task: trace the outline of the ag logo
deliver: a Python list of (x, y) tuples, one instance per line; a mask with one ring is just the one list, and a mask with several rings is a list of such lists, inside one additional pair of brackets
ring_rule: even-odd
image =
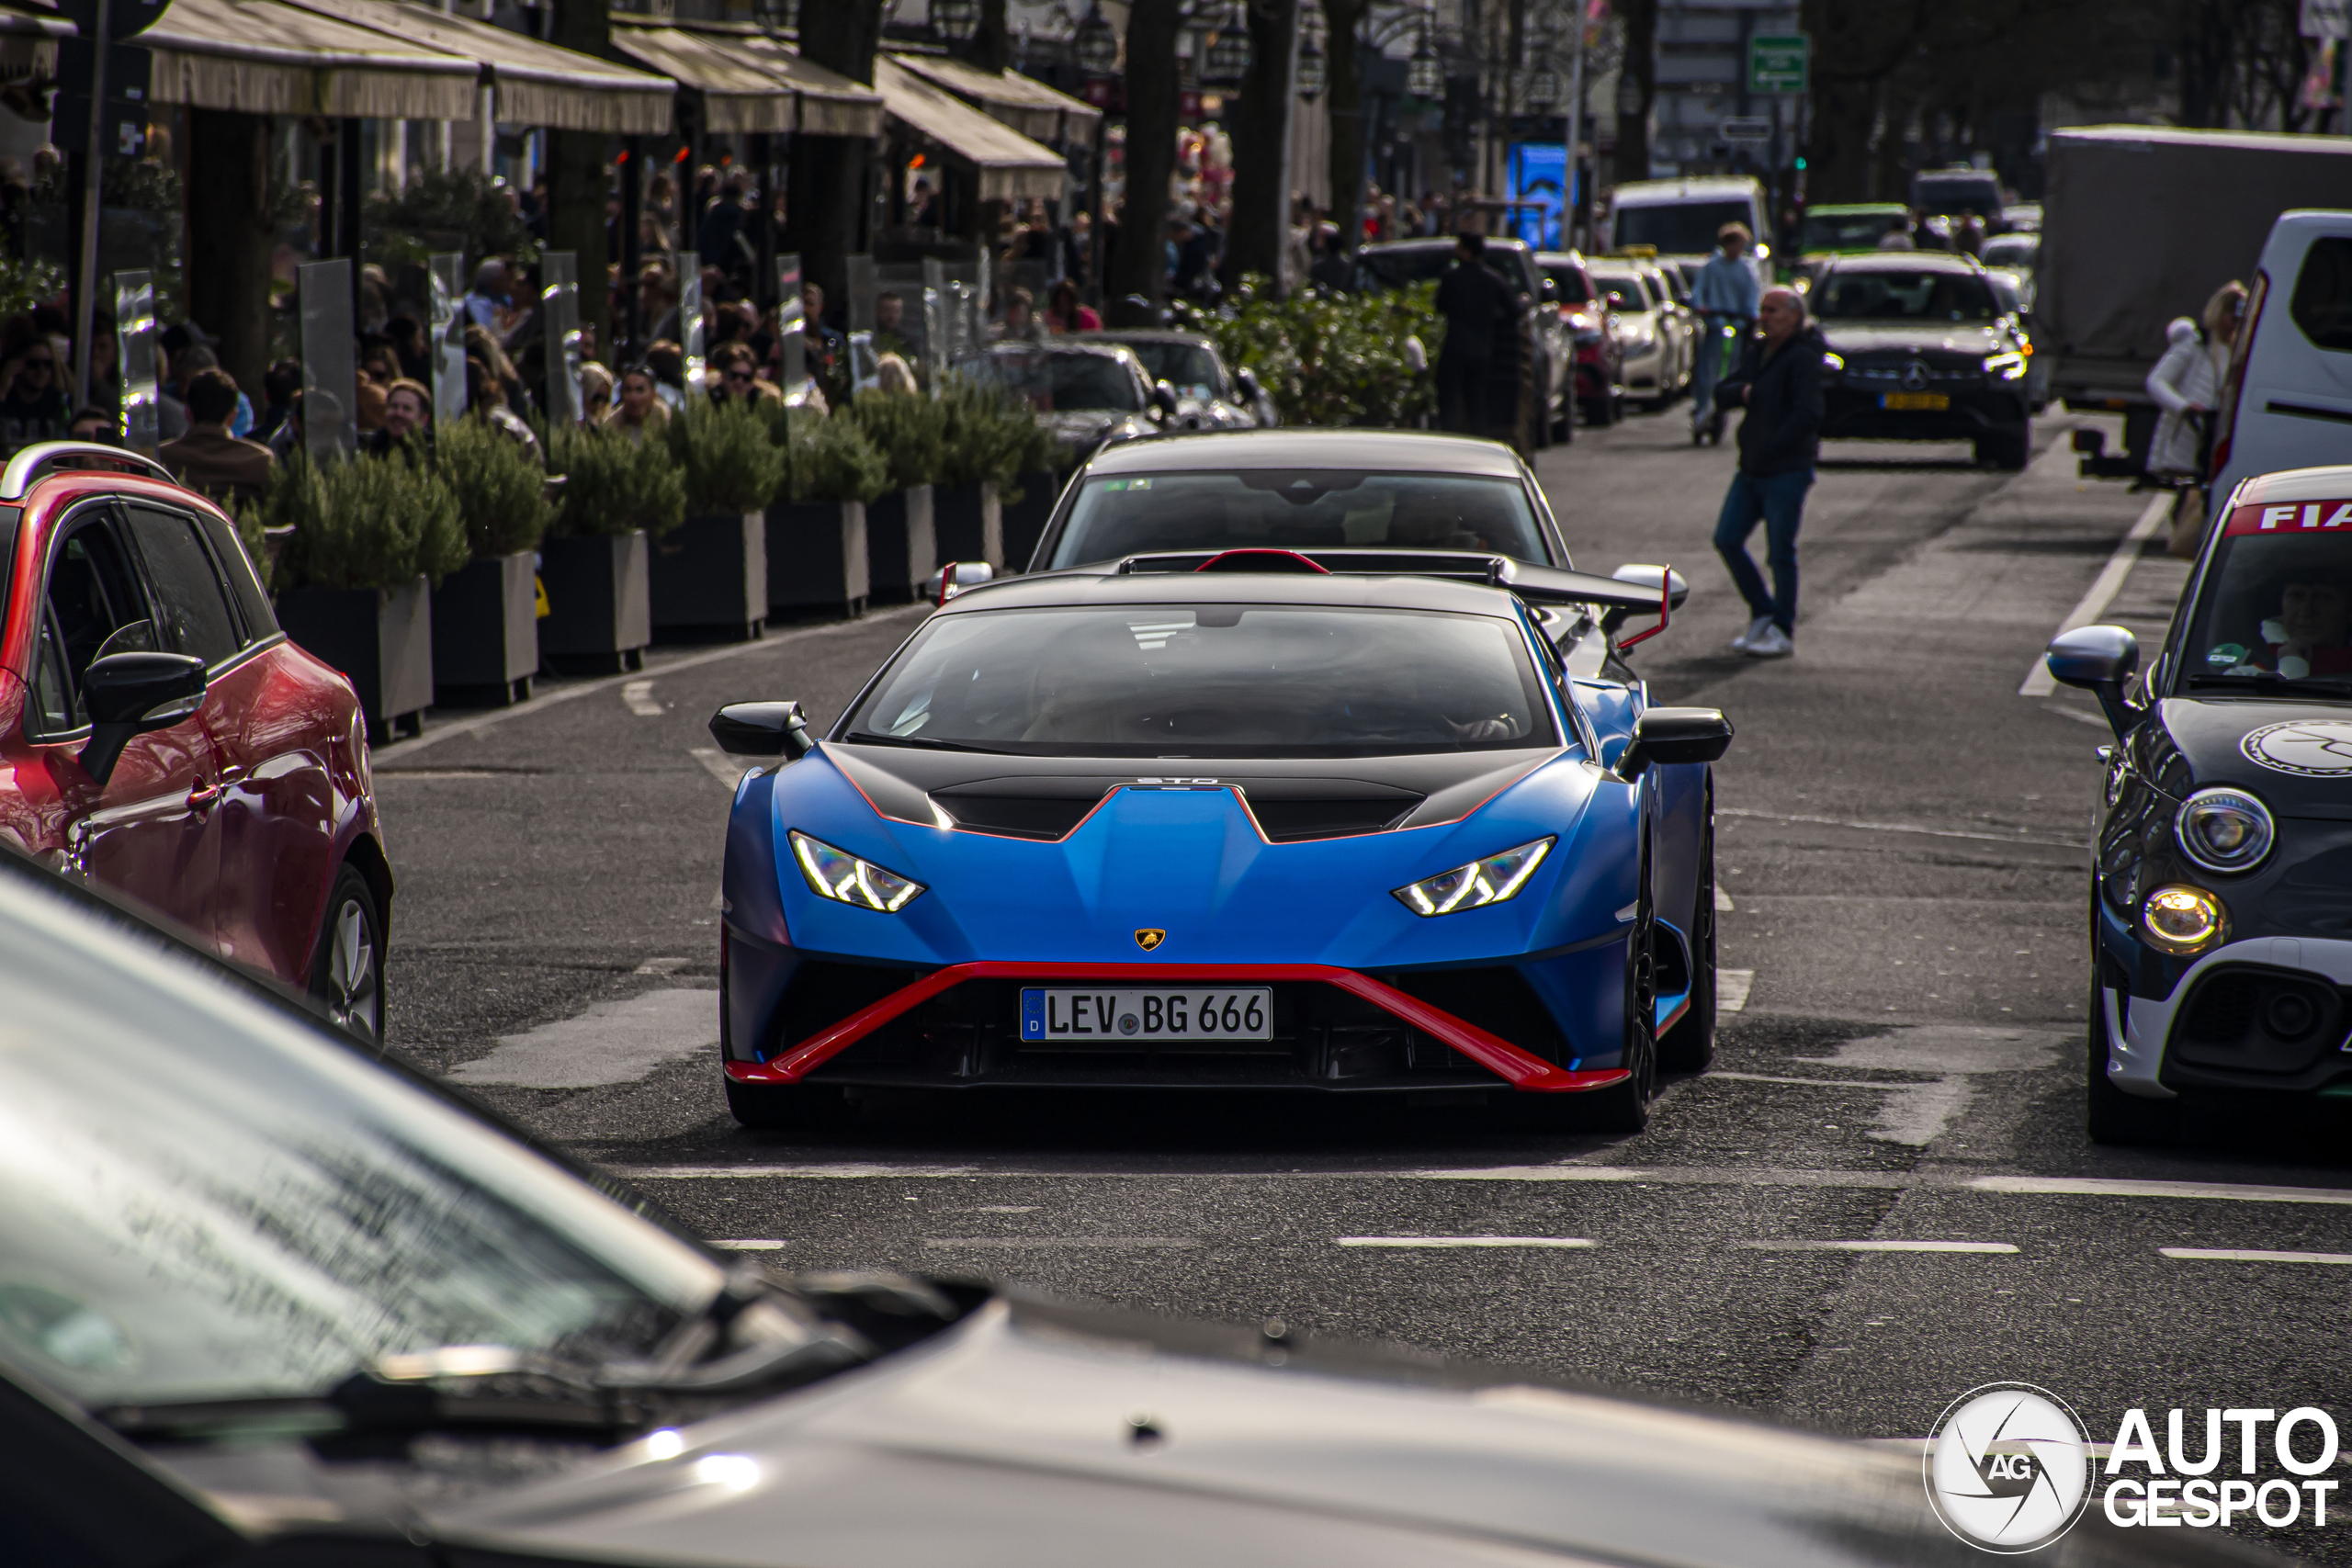
[(2089, 1500), (2091, 1457), (2087, 1434), (2068, 1406), (2047, 1390), (2023, 1383), (1996, 1383), (1972, 1390), (1944, 1412), (1930, 1440), (1925, 1462), (1925, 1479), (1930, 1503), (1941, 1521), (1965, 1542), (1994, 1553), (2023, 1553), (2052, 1544), (2074, 1526)]
[(1165, 942), (1167, 935), (1165, 929), (1147, 928), (1134, 931), (1134, 940), (1141, 950), (1148, 953), (1154, 951)]
[(2324, 776), (2352, 773), (2352, 723), (2340, 720), (2307, 720), (2273, 724), (2252, 730), (2241, 741), (2241, 751), (2250, 761), (2268, 770), (2307, 776)]

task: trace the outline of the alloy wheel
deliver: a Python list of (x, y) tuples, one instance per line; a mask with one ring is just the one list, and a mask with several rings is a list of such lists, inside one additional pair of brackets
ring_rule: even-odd
[(357, 899), (346, 898), (336, 911), (330, 945), (327, 1004), (333, 1021), (367, 1043), (375, 1043), (381, 1035), (381, 1005), (378, 957), (368, 912)]

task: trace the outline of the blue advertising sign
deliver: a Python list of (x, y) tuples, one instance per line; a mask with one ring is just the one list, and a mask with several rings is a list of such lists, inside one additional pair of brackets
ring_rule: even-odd
[(1537, 249), (1555, 250), (1563, 248), (1563, 213), (1570, 197), (1566, 146), (1559, 142), (1519, 142), (1510, 145), (1508, 166), (1509, 199), (1538, 205), (1517, 207), (1509, 212), (1505, 231)]

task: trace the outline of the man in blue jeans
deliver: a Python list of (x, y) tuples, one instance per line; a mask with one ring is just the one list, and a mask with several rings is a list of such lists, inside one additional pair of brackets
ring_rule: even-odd
[[(1824, 340), (1808, 321), (1801, 295), (1777, 287), (1764, 293), (1758, 310), (1761, 335), (1747, 345), (1738, 365), (1716, 389), (1719, 405), (1747, 411), (1737, 434), (1739, 468), (1724, 502), (1713, 541), (1751, 611), (1751, 623), (1733, 647), (1755, 658), (1784, 657), (1792, 652), (1798, 587), (1796, 542), (1805, 494), (1814, 481), (1823, 415)], [(1746, 544), (1759, 521), (1765, 525), (1772, 586), (1770, 593)]]

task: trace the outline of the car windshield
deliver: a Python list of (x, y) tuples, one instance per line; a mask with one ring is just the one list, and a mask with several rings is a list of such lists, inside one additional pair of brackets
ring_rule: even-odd
[(1922, 269), (1914, 271), (1872, 269), (1832, 272), (1826, 288), (1816, 288), (1810, 297), (1815, 314), (1823, 320), (1875, 321), (1990, 321), (1999, 313), (1998, 304), (1984, 280), (1973, 273)]
[(1362, 756), (1554, 746), (1556, 733), (1519, 626), (1499, 616), (1343, 606), (1191, 604), (1014, 609), (937, 616), (923, 628), (847, 724), (848, 738), (954, 745), (1027, 755), (1204, 759)]
[(1542, 266), (1543, 273), (1555, 284), (1558, 303), (1566, 306), (1577, 306), (1589, 302), (1590, 297), (1582, 269), (1570, 265), (1552, 264)]
[(1456, 250), (1451, 243), (1392, 249), (1371, 249), (1361, 254), (1360, 262), (1367, 273), (1379, 284), (1394, 287), (1439, 279), (1453, 264)]
[(1994, 237), (1984, 241), (1979, 257), (1986, 266), (2004, 266), (2030, 270), (2036, 265), (2040, 242), (2038, 234), (2015, 234)]
[(0, 989), (10, 1000), (0, 1055), (0, 1359), (88, 1407), (320, 1394), (383, 1355), (483, 1344), (590, 1364), (643, 1357), (719, 1292), (724, 1271), (699, 1250), (460, 1109), (152, 947), (87, 944), (40, 894), (0, 885)]
[(1167, 380), (1180, 396), (1204, 400), (1225, 396), (1225, 378), (1214, 352), (1199, 344), (1160, 341), (1139, 341), (1126, 344), (1143, 363), (1147, 374), (1155, 381)]
[(1874, 250), (1891, 229), (1908, 226), (1901, 210), (1891, 209), (1859, 213), (1812, 212), (1804, 218), (1800, 232), (1799, 254), (1826, 252)]
[(2226, 682), (2256, 685), (2267, 677), (2352, 683), (2352, 499), (2241, 507), (2233, 511), (2201, 588), (2185, 648), (2183, 674), (2209, 691)]
[(1757, 218), (1749, 201), (1742, 197), (1651, 205), (1623, 206), (1615, 209), (1611, 220), (1611, 238), (1616, 246), (1649, 245), (1660, 254), (1703, 254), (1715, 249), (1718, 233), (1724, 224), (1736, 221), (1754, 231)]
[(1945, 177), (1921, 176), (1915, 182), (1913, 205), (1925, 215), (1953, 215), (1972, 213), (1982, 218), (1997, 219), (2003, 210), (2004, 204), (1998, 181), (1988, 175), (1961, 175)]
[(1010, 389), (1026, 400), (1033, 411), (1043, 413), (1077, 411), (1141, 412), (1145, 402), (1133, 375), (1115, 355), (1094, 352), (1037, 349), (1001, 351), (958, 362), (957, 368), (977, 379)]
[(1618, 310), (1635, 312), (1648, 311), (1656, 308), (1645, 285), (1640, 278), (1630, 275), (1599, 272), (1595, 274), (1596, 287), (1610, 299)]
[(1250, 547), (1387, 547), (1475, 549), (1545, 564), (1552, 561), (1524, 488), (1514, 479), (1424, 473), (1389, 473), (1323, 469), (1244, 469), (1095, 477), (1085, 479), (1052, 553), (1051, 567), (1060, 569), (1147, 553)]

